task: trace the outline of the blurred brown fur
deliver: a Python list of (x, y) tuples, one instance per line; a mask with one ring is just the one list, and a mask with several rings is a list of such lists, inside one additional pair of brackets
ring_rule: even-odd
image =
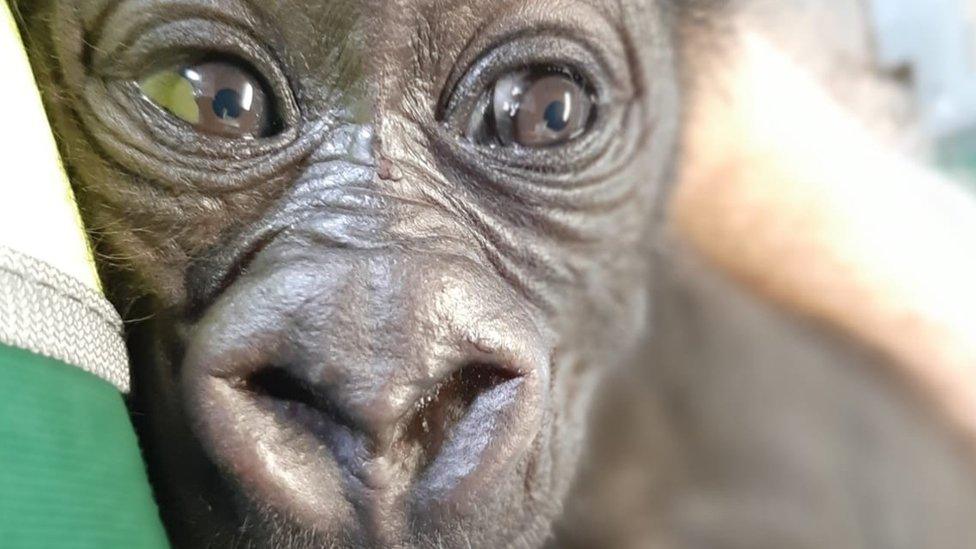
[(680, 173), (659, 251), (653, 337), (641, 358), (610, 387), (592, 431), (592, 453), (563, 529), (560, 546), (751, 548), (966, 547), (975, 539), (976, 481), (972, 452), (971, 377), (976, 337), (962, 315), (972, 301), (972, 290), (957, 273), (974, 271), (965, 249), (976, 241), (970, 198), (907, 158), (924, 158), (926, 148), (916, 129), (905, 83), (875, 69), (868, 23), (860, 2), (749, 2), (730, 17), (727, 48), (689, 47), (687, 61), (693, 80)]

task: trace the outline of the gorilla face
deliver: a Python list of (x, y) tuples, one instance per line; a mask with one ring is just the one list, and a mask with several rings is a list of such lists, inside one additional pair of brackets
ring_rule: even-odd
[(671, 167), (678, 115), (671, 14), (661, 2), (593, 0), (281, 0), (60, 0), (18, 5), (39, 78), (115, 303), (131, 318), (134, 403), (160, 504), (176, 544), (187, 546), (252, 542), (262, 545), (537, 545), (543, 543), (573, 475), (590, 395), (598, 375), (630, 354), (643, 326), (655, 197)]

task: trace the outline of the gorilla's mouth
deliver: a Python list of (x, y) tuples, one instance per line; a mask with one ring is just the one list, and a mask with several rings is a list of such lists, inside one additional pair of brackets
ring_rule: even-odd
[[(401, 420), (394, 436), (400, 442), (420, 449), (420, 458), (417, 464), (421, 470), (425, 469), (440, 452), (448, 436), (469, 412), (479, 397), (505, 385), (516, 386), (523, 375), (514, 369), (501, 365), (485, 363), (471, 363), (462, 366), (428, 391)], [(293, 374), (286, 367), (266, 366), (243, 379), (242, 388), (253, 396), (260, 406), (276, 415), (278, 421), (295, 424), (326, 443), (332, 439), (330, 430), (338, 426), (351, 431), (361, 429), (357, 421), (335, 406), (327, 391)], [(374, 453), (378, 448), (370, 448)]]

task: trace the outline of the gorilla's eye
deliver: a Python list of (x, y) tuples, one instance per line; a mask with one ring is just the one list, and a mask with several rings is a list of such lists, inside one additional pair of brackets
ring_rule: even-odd
[(250, 71), (236, 63), (221, 61), (211, 61), (160, 70), (141, 80), (139, 86), (144, 97), (192, 126), (199, 132), (223, 137), (252, 139), (269, 135), (272, 131), (275, 120), (272, 103), (261, 80)]
[(590, 126), (595, 113), (595, 100), (589, 86), (578, 76), (569, 71), (556, 68), (531, 68), (510, 73), (497, 80), (482, 98), (469, 123), (467, 133), (468, 138), (479, 144), (493, 146), (508, 146), (517, 145), (529, 148), (541, 148), (561, 145), (580, 137)]

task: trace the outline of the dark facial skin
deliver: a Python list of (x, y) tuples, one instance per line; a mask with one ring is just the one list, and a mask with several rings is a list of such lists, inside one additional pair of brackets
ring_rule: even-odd
[[(66, 0), (19, 5), (41, 83), (114, 301), (130, 320), (135, 413), (165, 521), (176, 546), (219, 546), (250, 542), (259, 546), (538, 546), (546, 540), (572, 481), (591, 395), (601, 373), (628, 358), (645, 328), (650, 245), (657, 199), (672, 167), (679, 115), (672, 10), (656, 0), (398, 0), (394, 1)], [(549, 67), (582, 83), (596, 104), (578, 138), (544, 148), (480, 144), (465, 136), (466, 125), (491, 83), (527, 67)], [(135, 84), (158, 70), (199, 58), (235, 60), (262, 83), (277, 112), (272, 131), (256, 139), (210, 136), (146, 101)]]
[(842, 67), (869, 79), (870, 56), (853, 56), (845, 26), (859, 35), (868, 24), (851, 18), (859, 3), (813, 0), (783, 2), (538, 0), (490, 1), (27, 0), (13, 3), (112, 298), (128, 320), (134, 392), (130, 400), (164, 518), (176, 547), (477, 547), (932, 548), (970, 547), (975, 536), (976, 340), (972, 324), (976, 205), (937, 176), (887, 149), (855, 123), (841, 98), (852, 81), (862, 101), (878, 104)]

